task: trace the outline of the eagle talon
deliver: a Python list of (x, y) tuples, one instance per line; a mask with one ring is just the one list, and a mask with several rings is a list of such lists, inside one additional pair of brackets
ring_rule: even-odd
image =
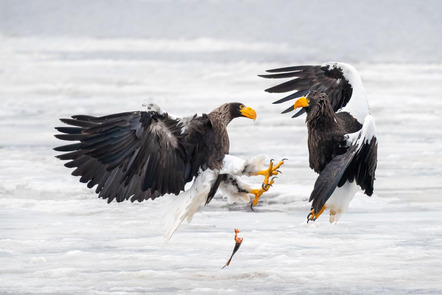
[(324, 205), (318, 213), (317, 212), (316, 214), (314, 209), (310, 210), (312, 211), (308, 214), (307, 219), (307, 223), (309, 223), (309, 221), (314, 221), (312, 222), (316, 221), (317, 218), (324, 212), (325, 208), (325, 207)]
[(271, 176), (278, 175), (276, 174), (280, 173), (282, 172), (278, 169), (284, 164), (284, 160), (281, 160), (278, 164), (274, 165), (273, 161), (275, 160), (271, 159), (270, 162), (269, 166), (267, 169), (256, 172), (251, 175), (262, 175), (267, 179)]
[(265, 188), (262, 188), (258, 189), (252, 189), (250, 193), (254, 194), (255, 196), (255, 198), (253, 200), (251, 205), (252, 207), (257, 205), (259, 199), (264, 192), (267, 191)]
[(254, 207), (253, 206), (257, 205), (259, 199), (264, 192), (268, 191), (270, 187), (274, 184), (274, 182), (277, 177), (278, 173), (282, 173), (277, 169), (283, 164), (284, 164), (284, 161), (280, 161), (275, 167), (273, 161), (275, 160), (271, 158), (269, 166), (267, 169), (259, 171), (253, 174), (254, 175), (262, 175), (264, 176), (264, 180), (262, 184), (260, 189), (253, 189), (250, 193), (254, 194), (256, 196), (255, 197), (251, 206), (252, 209)]
[(312, 217), (314, 218), (311, 218), (312, 214), (311, 212), (310, 212), (307, 217), (307, 223), (311, 222), (309, 221), (314, 221), (312, 222), (316, 221), (316, 218)]

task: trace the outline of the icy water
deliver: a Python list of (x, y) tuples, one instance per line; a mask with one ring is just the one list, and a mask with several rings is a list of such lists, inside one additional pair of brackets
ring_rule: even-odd
[[(426, 1), (420, 10), (400, 8), (400, 18), (413, 14), (421, 26), (404, 25), (409, 31), (395, 34), (396, 27), (373, 27), (356, 22), (358, 7), (349, 7), (356, 28), (335, 36), (341, 41), (358, 29), (367, 37), (379, 32), (380, 41), (367, 49), (363, 41), (333, 46), (331, 37), (324, 36), (324, 43), (313, 49), (318, 40), (309, 32), (321, 32), (320, 28), (313, 29), (295, 18), (292, 22), (303, 24), (298, 37), (292, 36), (284, 43), (284, 31), (271, 35), (283, 21), (273, 21), (267, 29), (261, 23), (263, 38), (244, 29), (259, 23), (260, 17), (284, 12), (257, 0), (261, 7), (246, 11), (247, 0), (239, 2), (235, 13), (229, 12), (231, 2), (189, 1), (201, 5), (194, 13), (195, 19), (179, 18), (178, 9), (190, 9), (184, 0), (169, 10), (154, 0), (159, 28), (146, 30), (151, 36), (127, 35), (133, 23), (149, 24), (154, 21), (136, 19), (119, 26), (110, 24), (111, 30), (91, 25), (90, 34), (82, 26), (68, 28), (61, 17), (38, 18), (53, 2), (18, 9), (14, 1), (1, 1), (9, 17), (1, 21), (0, 54), (0, 294), (133, 294), (154, 293), (175, 294), (442, 294), (442, 167), (442, 69), (440, 51), (435, 48), (442, 40), (432, 32), (441, 27), (429, 10), (436, 2)], [(198, 213), (190, 224), (184, 223), (167, 244), (162, 237), (162, 216), (172, 198), (164, 197), (153, 202), (108, 204), (79, 182), (55, 155), (53, 147), (62, 144), (53, 137), (59, 118), (77, 114), (99, 115), (140, 109), (146, 101), (153, 101), (171, 113), (181, 115), (206, 112), (227, 101), (240, 101), (256, 110), (259, 118), (255, 121), (237, 119), (229, 125), (232, 155), (244, 158), (259, 155), (276, 159), (289, 158), (273, 188), (263, 196), (254, 213), (250, 211), (247, 204), (229, 204), (221, 194)], [(378, 128), (379, 158), (374, 197), (357, 195), (337, 225), (329, 225), (327, 213), (314, 223), (306, 224), (306, 218), (310, 205), (307, 200), (317, 176), (308, 166), (307, 133), (303, 118), (294, 119), (279, 113), (286, 107), (271, 104), (278, 96), (262, 91), (275, 82), (256, 77), (267, 69), (286, 65), (325, 62), (333, 59), (351, 62), (360, 71)], [(210, 21), (209, 8), (221, 9), (238, 23), (241, 31), (229, 34)], [(387, 50), (380, 43), (394, 35), (399, 45), (407, 44), (407, 36), (419, 36), (419, 45)], [(244, 241), (229, 267), (222, 269), (233, 249), (233, 228), (239, 228)], [(161, 17), (177, 17), (182, 30), (160, 27), (167, 22)], [(320, 1), (294, 1), (307, 11), (313, 11)], [(98, 1), (89, 8), (107, 16), (109, 8)], [(61, 13), (71, 7), (74, 21), (82, 10), (62, 2)], [(332, 17), (339, 9), (327, 7), (318, 10), (325, 16)], [(54, 18), (61, 27), (44, 30), (41, 26)], [(151, 1), (134, 1), (128, 9), (135, 15), (139, 5)], [(95, 23), (90, 15), (84, 17), (86, 23), (99, 24), (107, 21), (102, 15)], [(388, 10), (378, 15), (380, 24), (387, 23)], [(256, 177), (245, 180), (258, 187), (263, 179)], [(373, 7), (365, 18), (377, 15)], [(232, 29), (230, 19), (220, 23)], [(306, 42), (296, 47), (297, 38)], [(191, 27), (199, 22), (208, 26)], [(317, 17), (320, 25), (327, 22)]]

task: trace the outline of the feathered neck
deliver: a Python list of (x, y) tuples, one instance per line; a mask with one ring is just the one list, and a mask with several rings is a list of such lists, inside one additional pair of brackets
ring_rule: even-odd
[(211, 112), (208, 114), (209, 120), (210, 118), (211, 123), (218, 126), (221, 125), (225, 127), (234, 119), (234, 116), (231, 110), (231, 104), (227, 103), (216, 108)]
[(316, 126), (321, 125), (328, 125), (337, 122), (337, 118), (335, 113), (328, 99), (320, 99), (313, 105), (307, 110), (307, 114), (306, 121), (308, 127)]

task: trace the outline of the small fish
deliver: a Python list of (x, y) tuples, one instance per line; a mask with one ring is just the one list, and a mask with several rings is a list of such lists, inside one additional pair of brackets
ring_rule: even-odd
[(234, 255), (238, 250), (240, 247), (243, 240), (243, 238), (238, 237), (238, 233), (241, 232), (237, 229), (234, 229), (235, 233), (234, 239), (235, 241), (235, 245), (232, 253), (230, 258), (226, 264), (226, 265), (222, 267), (222, 269), (226, 267), (227, 266), (229, 266), (232, 259)]

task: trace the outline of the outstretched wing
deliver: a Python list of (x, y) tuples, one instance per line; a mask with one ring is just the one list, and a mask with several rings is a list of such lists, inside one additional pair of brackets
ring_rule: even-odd
[[(287, 78), (295, 78), (283, 83), (267, 89), (264, 91), (271, 93), (282, 93), (295, 91), (295, 92), (274, 102), (275, 105), (307, 95), (312, 90), (324, 93), (329, 97), (332, 106), (335, 112), (345, 106), (351, 99), (353, 91), (353, 87), (345, 77), (342, 68), (333, 63), (328, 63), (323, 65), (308, 65), (279, 68), (266, 71), (272, 74), (259, 75), (259, 77), (276, 79)], [(297, 117), (305, 112), (304, 107), (292, 117)], [(293, 104), (282, 113), (286, 113), (294, 110)]]
[(67, 152), (56, 157), (65, 160), (70, 160), (64, 166), (71, 168), (76, 168), (71, 175), (81, 176), (80, 181), (87, 184), (90, 189), (97, 184), (96, 192), (102, 198), (106, 199), (110, 202), (115, 199), (119, 202), (129, 199), (141, 201), (158, 197), (168, 193), (179, 194), (189, 180), (196, 175), (198, 168), (192, 165), (200, 165), (201, 161), (193, 163), (191, 157), (195, 147), (187, 142), (181, 128), (179, 120), (173, 119), (165, 113), (161, 114), (154, 111), (148, 112), (131, 112), (121, 113), (100, 117), (95, 117), (82, 115), (74, 116), (70, 119), (61, 119), (61, 121), (72, 126), (55, 128), (62, 133), (55, 136), (60, 139), (70, 141), (75, 141), (75, 143), (55, 148), (56, 151)]
[(368, 196), (372, 195), (374, 187), (375, 173), (377, 162), (377, 146), (376, 129), (372, 115), (368, 115), (365, 120), (362, 129), (349, 137), (354, 139), (346, 153), (337, 156), (330, 161), (319, 175), (315, 183), (314, 188), (311, 194), (309, 201), (313, 201), (312, 207), (318, 213), (333, 193), (336, 188), (344, 185), (346, 181), (356, 182)]

